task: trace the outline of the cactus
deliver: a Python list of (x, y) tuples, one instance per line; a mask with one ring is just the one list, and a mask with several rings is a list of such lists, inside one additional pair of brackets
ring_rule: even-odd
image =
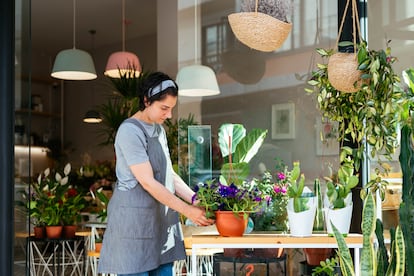
[(400, 204), (399, 213), (400, 225), (404, 234), (407, 265), (407, 275), (414, 275), (414, 253), (414, 199), (413, 201), (414, 194), (413, 190), (414, 186), (414, 150), (412, 142), (413, 128), (407, 125), (401, 129), (401, 150), (399, 159), (403, 175), (402, 196), (402, 203)]
[(313, 230), (318, 231), (323, 231), (324, 229), (324, 224), (323, 205), (323, 201), (320, 183), (320, 181), (317, 177), (314, 181), (314, 191), (316, 195), (317, 199), (317, 205), (316, 214), (314, 222)]

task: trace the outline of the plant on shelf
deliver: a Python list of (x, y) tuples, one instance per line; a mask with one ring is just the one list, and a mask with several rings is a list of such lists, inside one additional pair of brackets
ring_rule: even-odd
[(85, 194), (80, 192), (74, 187), (69, 187), (65, 193), (62, 200), (62, 207), (61, 218), (63, 225), (76, 225), (80, 222), (81, 218), (80, 212), (84, 209), (86, 202), (84, 198)]
[[(305, 90), (309, 93), (316, 94), (318, 107), (321, 111), (323, 117), (339, 123), (339, 135), (338, 140), (342, 146), (346, 140), (357, 144), (357, 148), (353, 153), (355, 169), (359, 169), (365, 147), (364, 138), (369, 146), (369, 157), (383, 155), (388, 159), (394, 152), (398, 143), (397, 132), (398, 115), (400, 111), (398, 101), (403, 97), (397, 86), (399, 78), (394, 72), (392, 66), (396, 59), (392, 56), (390, 47), (377, 51), (369, 49), (365, 40), (357, 45), (357, 60), (358, 68), (361, 72), (362, 81), (357, 91), (353, 93), (344, 93), (333, 87), (328, 77), (328, 61), (317, 65), (317, 70), (313, 72), (308, 84), (314, 88)], [(335, 53), (335, 49), (316, 49), (325, 62)], [(343, 41), (339, 46), (345, 46), (351, 43)]]
[(222, 156), (225, 158), (225, 164), (222, 164), (220, 180), (214, 179), (198, 185), (194, 188), (196, 193), (193, 198), (193, 202), (197, 202), (198, 205), (205, 208), (208, 217), (214, 217), (214, 212), (220, 210), (232, 211), (235, 213), (256, 211), (262, 200), (262, 193), (255, 184), (255, 181), (247, 181), (250, 170), (248, 162), (253, 158), (262, 144), (267, 133), (267, 130), (263, 130), (255, 129), (248, 133), (242, 124), (223, 124), (219, 130), (219, 143)]
[(285, 173), (281, 172), (276, 173), (275, 181), (273, 175), (269, 171), (265, 170), (262, 175), (261, 179), (255, 180), (258, 188), (264, 195), (265, 200), (264, 200), (260, 210), (253, 215), (254, 221), (254, 230), (277, 231), (287, 232), (288, 228), (287, 211), (287, 205), (288, 201), (287, 190), (288, 182), (287, 184)]
[(297, 161), (293, 163), (293, 168), (291, 172), (285, 170), (285, 176), (289, 184), (288, 186), (287, 193), (289, 197), (293, 203), (293, 210), (297, 213), (309, 210), (309, 206), (308, 204), (309, 198), (314, 196), (314, 194), (305, 191), (305, 179), (304, 174), (301, 174), (300, 169), (300, 162)]
[(109, 203), (109, 199), (107, 195), (103, 192), (103, 188), (100, 188), (95, 191), (95, 192), (91, 190), (90, 192), (93, 198), (99, 200), (100, 204), (98, 213), (97, 218), (99, 218), (101, 222), (105, 222), (107, 217), (107, 207)]
[(354, 162), (351, 157), (352, 153), (352, 149), (348, 147), (343, 147), (340, 156), (340, 166), (336, 174), (333, 174), (329, 177), (325, 177), (327, 189), (326, 195), (327, 197), (326, 208), (335, 209), (340, 209), (345, 207), (351, 204), (352, 197), (351, 190), (358, 185), (359, 180), (358, 176), (354, 174)]

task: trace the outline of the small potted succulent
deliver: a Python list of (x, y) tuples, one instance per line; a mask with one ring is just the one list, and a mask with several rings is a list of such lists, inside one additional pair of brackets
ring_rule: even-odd
[(316, 213), (316, 207), (317, 201), (313, 192), (307, 187), (305, 187), (305, 177), (300, 171), (300, 161), (293, 162), (293, 169), (290, 171), (286, 171), (286, 176), (289, 183), (287, 193), (289, 197), (289, 201), (287, 206), (289, 225), (291, 236), (310, 236), (312, 233), (313, 226)]
[(324, 202), (327, 233), (333, 234), (331, 223), (335, 225), (342, 234), (348, 234), (351, 222), (353, 205), (352, 202), (352, 195), (351, 190), (359, 184), (359, 176), (354, 174), (354, 161), (351, 159), (352, 149), (348, 147), (344, 147), (341, 152), (340, 159), (341, 164), (336, 174), (333, 174), (329, 177), (325, 177), (327, 189)]

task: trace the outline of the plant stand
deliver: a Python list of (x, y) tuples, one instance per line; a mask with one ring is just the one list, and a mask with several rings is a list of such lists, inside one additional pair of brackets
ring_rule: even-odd
[(260, 269), (260, 275), (286, 275), (286, 253), (279, 258), (273, 257), (258, 257), (254, 256), (236, 257), (227, 257), (220, 253), (213, 255), (213, 275), (219, 276), (222, 275), (234, 275), (232, 276), (240, 275), (240, 272), (244, 273), (245, 271), (259, 272)]

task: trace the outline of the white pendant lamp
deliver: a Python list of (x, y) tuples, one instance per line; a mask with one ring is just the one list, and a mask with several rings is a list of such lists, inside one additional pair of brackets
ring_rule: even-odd
[[(194, 65), (186, 66), (180, 69), (177, 75), (176, 79), (179, 89), (178, 93), (181, 96), (197, 97), (204, 96), (211, 96), (220, 94), (220, 92), (216, 77), (214, 71), (210, 67), (202, 65), (196, 64)], [(198, 22), (197, 17), (197, 6), (198, 8), (197, 0), (194, 0), (194, 7), (195, 15), (194, 13), (195, 41), (195, 62), (197, 62), (197, 54), (198, 50), (197, 43), (198, 38), (197, 35)]]
[(75, 37), (76, 29), (76, 4), (75, 0), (73, 0), (73, 49), (68, 49), (60, 51), (56, 56), (51, 75), (52, 77), (65, 80), (91, 80), (97, 78), (95, 67), (91, 55), (85, 51), (76, 49), (76, 35)]
[(125, 51), (125, 27), (126, 23), (125, 18), (125, 0), (122, 0), (122, 50), (111, 54), (107, 62), (106, 69), (104, 73), (107, 76), (113, 78), (121, 78), (121, 76), (128, 76), (132, 75), (133, 76), (138, 77), (141, 71), (141, 67), (139, 59), (134, 53), (129, 52)]

